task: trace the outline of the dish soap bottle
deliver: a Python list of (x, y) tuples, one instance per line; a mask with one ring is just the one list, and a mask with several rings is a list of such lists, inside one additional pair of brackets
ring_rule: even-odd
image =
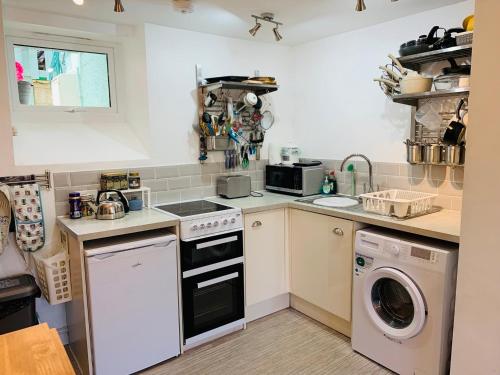
[(330, 194), (331, 189), (331, 185), (328, 176), (325, 176), (325, 179), (322, 186), (322, 193), (325, 194)]
[(328, 177), (330, 185), (330, 194), (337, 194), (337, 182), (335, 172), (335, 170), (331, 170)]

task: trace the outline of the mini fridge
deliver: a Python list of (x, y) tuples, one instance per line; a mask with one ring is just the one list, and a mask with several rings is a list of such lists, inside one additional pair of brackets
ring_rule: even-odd
[(96, 241), (85, 247), (89, 307), (94, 371), (95, 375), (119, 375), (133, 373), (154, 365), (180, 354), (178, 287), (176, 236), (172, 235), (159, 236), (145, 233), (125, 236)]

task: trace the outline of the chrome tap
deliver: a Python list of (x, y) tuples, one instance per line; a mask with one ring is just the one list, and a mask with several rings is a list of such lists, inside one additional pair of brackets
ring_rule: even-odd
[(374, 192), (373, 181), (373, 167), (371, 162), (368, 157), (362, 154), (351, 154), (344, 159), (341, 165), (340, 170), (342, 172), (344, 168), (345, 163), (352, 158), (357, 157), (363, 158), (367, 163), (369, 168), (369, 193)]

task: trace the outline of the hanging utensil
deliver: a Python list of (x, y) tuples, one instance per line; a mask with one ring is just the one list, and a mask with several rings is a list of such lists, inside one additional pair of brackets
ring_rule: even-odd
[(442, 142), (447, 145), (458, 145), (462, 143), (465, 137), (466, 127), (462, 121), (461, 112), (462, 108), (465, 103), (465, 99), (461, 99), (458, 105), (456, 110), (455, 117), (449, 124), (445, 131)]
[(273, 114), (269, 111), (264, 111), (266, 112), (262, 113), (262, 118), (260, 122), (260, 126), (261, 128), (264, 132), (269, 130), (273, 125), (275, 120)]

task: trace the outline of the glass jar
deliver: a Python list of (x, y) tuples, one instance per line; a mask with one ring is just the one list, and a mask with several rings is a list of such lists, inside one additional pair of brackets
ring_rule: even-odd
[(81, 204), (81, 200), (80, 193), (78, 192), (71, 192), (73, 193), (69, 193), (69, 202), (70, 208), (69, 217), (72, 219), (79, 219), (82, 217)]
[(82, 195), (81, 198), (81, 205), (82, 217), (91, 217), (95, 215), (94, 207), (94, 198), (92, 194), (88, 194), (86, 195)]
[(127, 175), (126, 173), (121, 173), (119, 174), (120, 188), (119, 186), (118, 190), (126, 190), (129, 188), (129, 184), (128, 180)]
[(129, 172), (128, 183), (128, 188), (131, 189), (139, 189), (141, 186), (141, 182), (139, 172)]

